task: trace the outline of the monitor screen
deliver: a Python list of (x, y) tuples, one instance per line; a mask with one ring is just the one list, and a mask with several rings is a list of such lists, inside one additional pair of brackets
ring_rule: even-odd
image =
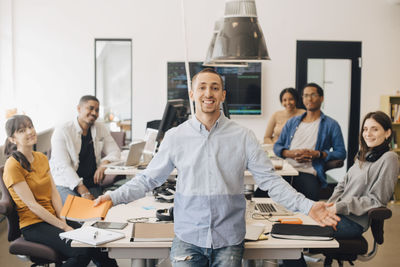
[[(224, 81), (224, 86), (226, 90), (226, 100), (229, 112), (232, 115), (260, 115), (262, 110), (261, 105), (261, 63), (257, 62), (258, 63), (248, 63), (248, 67), (244, 68), (240, 67), (218, 67), (214, 68), (222, 77)], [(184, 62), (168, 62), (167, 68), (168, 74), (168, 100), (175, 99), (184, 99), (188, 102), (187, 83), (185, 67)], [(202, 62), (190, 62), (189, 65), (191, 78), (202, 69), (207, 67), (202, 66)]]
[(164, 136), (165, 132), (169, 130), (170, 128), (175, 127), (182, 123), (188, 119), (189, 113), (188, 107), (185, 100), (181, 99), (174, 99), (172, 100), (168, 100), (164, 110), (163, 116), (159, 127), (156, 139), (159, 145)]

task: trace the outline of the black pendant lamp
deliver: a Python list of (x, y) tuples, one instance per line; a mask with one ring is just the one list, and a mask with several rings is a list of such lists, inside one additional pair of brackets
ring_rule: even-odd
[(228, 62), (232, 61), (239, 62), (243, 62), (263, 60), (270, 60), (262, 31), (258, 22), (256, 9), (255, 0), (226, 0), (224, 20), (221, 28), (216, 37), (214, 47), (210, 61), (215, 62)]
[(228, 62), (218, 61), (216, 62), (211, 60), (215, 44), (216, 39), (219, 32), (223, 23), (223, 18), (222, 18), (215, 22), (213, 34), (207, 53), (205, 61), (203, 62), (203, 66), (210, 67), (248, 67), (248, 66), (247, 62), (240, 62), (232, 61)]

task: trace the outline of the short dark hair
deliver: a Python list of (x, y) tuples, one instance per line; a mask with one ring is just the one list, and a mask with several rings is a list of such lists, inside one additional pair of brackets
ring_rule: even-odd
[(371, 149), (367, 146), (367, 145), (363, 137), (363, 130), (366, 120), (371, 118), (381, 125), (384, 130), (386, 131), (390, 129), (391, 131), (391, 136), (384, 141), (385, 145), (389, 146), (392, 140), (393, 133), (392, 126), (392, 122), (389, 116), (383, 112), (381, 111), (376, 111), (374, 112), (370, 112), (366, 114), (361, 125), (361, 127), (359, 137), (360, 150), (359, 153), (359, 160), (361, 161), (365, 161), (367, 152)]
[(304, 94), (304, 89), (307, 87), (313, 87), (317, 89), (317, 94), (318, 92), (319, 96), (324, 96), (324, 93), (322, 87), (315, 83), (308, 83), (303, 87), (303, 91), (302, 94)]
[(99, 100), (94, 96), (92, 95), (85, 95), (81, 97), (79, 101), (79, 105), (81, 105), (87, 102), (93, 100), (91, 101), (95, 101), (99, 103), (100, 104)]
[(286, 88), (281, 91), (281, 92), (279, 97), (281, 104), (283, 100), (283, 96), (286, 92), (287, 93), (291, 94), (295, 101), (296, 106), (297, 105), (299, 97), (298, 91), (294, 88), (290, 87), (288, 88)]
[(210, 73), (215, 74), (220, 78), (222, 89), (225, 90), (224, 87), (224, 83), (221, 75), (212, 68), (205, 68), (203, 69), (199, 72), (193, 76), (192, 81), (192, 87), (197, 78), (199, 74), (204, 73)]

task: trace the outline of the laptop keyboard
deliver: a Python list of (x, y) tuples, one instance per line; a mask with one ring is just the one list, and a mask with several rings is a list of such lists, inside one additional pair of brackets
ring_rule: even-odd
[(257, 210), (259, 210), (261, 212), (266, 213), (270, 213), (278, 211), (276, 209), (272, 203), (257, 203), (256, 206)]

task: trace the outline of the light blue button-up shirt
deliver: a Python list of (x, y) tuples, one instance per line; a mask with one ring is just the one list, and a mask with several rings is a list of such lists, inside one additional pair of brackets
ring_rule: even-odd
[(252, 174), (255, 181), (261, 189), (268, 190), (270, 197), (293, 211), (298, 211), (307, 214), (312, 206), (313, 202), (294, 190), (287, 182), (274, 172), (272, 164), (258, 142), (253, 132), (228, 119), (222, 114), (210, 131), (194, 117), (179, 126), (168, 131), (165, 136), (159, 150), (147, 168), (141, 173), (118, 189), (109, 194), (114, 204), (126, 203), (145, 196), (146, 192), (164, 183), (174, 168), (178, 170), (178, 175), (174, 205), (174, 228), (176, 236), (187, 243), (206, 248), (219, 248), (239, 244), (243, 241), (245, 234), (245, 214), (246, 204), (244, 196), (244, 172), (247, 168)]

